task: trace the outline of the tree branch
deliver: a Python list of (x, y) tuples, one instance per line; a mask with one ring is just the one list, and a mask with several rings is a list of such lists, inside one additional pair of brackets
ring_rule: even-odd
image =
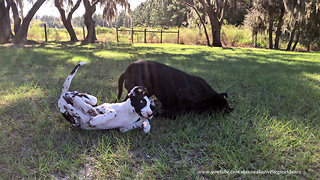
[(91, 6), (95, 6), (96, 4), (100, 2), (100, 0), (95, 0), (93, 1)]
[(65, 11), (62, 7), (62, 5), (61, 5), (59, 0), (54, 0), (54, 3), (60, 13), (62, 21), (64, 22), (66, 20)]
[(18, 10), (16, 4), (13, 0), (9, 0), (11, 1), (10, 5), (12, 10), (14, 22), (14, 31), (15, 35), (16, 35), (20, 27), (21, 23), (21, 18), (19, 16)]
[(201, 17), (200, 13), (199, 12), (195, 6), (189, 3), (185, 2), (181, 0), (176, 0), (179, 2), (182, 4), (183, 4), (194, 9), (194, 10), (198, 16), (203, 26), (205, 33), (207, 41), (207, 45), (210, 46), (210, 42), (208, 36), (205, 24)]
[(67, 19), (70, 20), (71, 19), (73, 14), (75, 11), (76, 10), (77, 10), (80, 5), (81, 1), (82, 0), (77, 0), (77, 4), (76, 2), (75, 7), (74, 5), (68, 14), (68, 15)]
[(220, 12), (220, 4), (218, 0), (215, 0), (215, 7), (216, 5), (215, 9), (217, 10), (215, 10), (217, 13)]
[(227, 6), (228, 0), (224, 0), (224, 2), (223, 9), (222, 9), (220, 14), (219, 23), (222, 24), (225, 14)]

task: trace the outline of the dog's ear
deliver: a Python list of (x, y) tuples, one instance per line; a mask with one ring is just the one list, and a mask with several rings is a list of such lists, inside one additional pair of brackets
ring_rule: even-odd
[(153, 112), (156, 108), (155, 100), (154, 99), (150, 99), (150, 107)]
[(148, 93), (147, 89), (145, 87), (141, 87), (142, 91), (143, 96), (144, 95), (147, 95)]
[(141, 94), (146, 95), (148, 92), (146, 88), (141, 86), (137, 86), (133, 88), (128, 95), (128, 97), (131, 97), (136, 95), (136, 93), (137, 93)]
[(142, 86), (136, 86), (138, 92), (144, 95), (146, 95), (148, 92), (146, 88)]
[(133, 96), (135, 96), (135, 88), (134, 88), (128, 93), (127, 97), (130, 98)]
[(220, 93), (218, 94), (226, 99), (228, 98), (228, 96), (227, 92), (222, 92), (224, 93)]

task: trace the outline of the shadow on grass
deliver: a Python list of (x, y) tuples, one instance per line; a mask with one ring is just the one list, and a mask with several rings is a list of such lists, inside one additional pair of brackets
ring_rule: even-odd
[[(2, 58), (0, 64), (3, 68), (0, 72), (1, 76), (1, 98), (23, 85), (36, 84), (18, 93), (24, 93), (39, 88), (45, 92), (40, 98), (25, 97), (21, 100), (7, 99), (6, 105), (0, 105), (0, 111), (4, 120), (1, 125), (6, 142), (1, 151), (7, 154), (4, 164), (7, 168), (4, 173), (6, 177), (23, 177), (28, 175), (39, 177), (68, 177), (72, 176), (101, 177), (135, 177), (142, 171), (154, 178), (173, 177), (187, 178), (220, 177), (219, 175), (200, 175), (198, 171), (233, 170), (300, 170), (306, 172), (302, 176), (311, 177), (315, 174), (306, 170), (317, 168), (305, 158), (295, 159), (293, 152), (298, 155), (309, 149), (307, 145), (291, 145), (296, 142), (281, 142), (286, 145), (273, 144), (278, 142), (283, 127), (292, 130), (292, 137), (299, 141), (304, 140), (308, 143), (315, 143), (312, 139), (307, 141), (301, 133), (306, 132), (308, 136), (313, 133), (317, 136), (320, 113), (318, 109), (320, 103), (314, 100), (320, 97), (318, 80), (305, 75), (319, 73), (320, 67), (318, 62), (304, 60), (292, 61), (301, 56), (290, 53), (271, 51), (259, 51), (235, 48), (229, 49), (190, 48), (176, 45), (174, 50), (169, 47), (144, 47), (112, 43), (82, 46), (77, 44), (57, 43), (53, 45), (49, 43), (33, 48), (0, 48)], [(100, 102), (111, 102), (117, 89), (117, 79), (129, 64), (139, 59), (151, 59), (172, 66), (203, 78), (217, 91), (228, 91), (230, 103), (236, 110), (227, 116), (218, 114), (212, 117), (192, 115), (183, 116), (174, 121), (166, 119), (155, 119), (151, 121), (151, 134), (146, 136), (139, 129), (123, 134), (115, 130), (103, 131), (86, 131), (70, 128), (68, 124), (58, 112), (56, 105), (64, 80), (76, 63), (70, 60), (76, 56), (88, 60), (88, 64), (80, 69), (71, 86), (74, 89), (96, 95)], [(101, 57), (94, 54), (101, 51), (127, 53), (130, 57), (115, 58), (106, 56)], [(314, 54), (302, 54), (303, 58), (311, 58)], [(226, 177), (248, 177), (237, 174)], [(300, 129), (313, 127), (307, 131)], [(18, 174), (8, 169), (13, 168)], [(290, 127), (284, 125), (290, 123)], [(269, 125), (275, 123), (280, 125)]]

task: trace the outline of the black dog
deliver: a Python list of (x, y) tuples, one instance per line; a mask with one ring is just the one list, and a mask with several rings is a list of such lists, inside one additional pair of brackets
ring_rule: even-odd
[(146, 87), (148, 91), (147, 97), (155, 95), (162, 105), (162, 109), (165, 113), (164, 115), (173, 117), (180, 114), (191, 112), (199, 113), (221, 111), (230, 112), (232, 111), (226, 99), (227, 97), (227, 93), (218, 93), (211, 88), (202, 78), (188, 74), (182, 71), (166, 65), (152, 61), (140, 60), (131, 64), (120, 77), (118, 81), (118, 86), (119, 90), (118, 95), (118, 100), (120, 100), (123, 89), (123, 82), (126, 89), (129, 90), (138, 85)]

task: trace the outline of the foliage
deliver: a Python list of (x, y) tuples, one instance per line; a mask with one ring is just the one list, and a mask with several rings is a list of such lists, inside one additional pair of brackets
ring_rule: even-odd
[[(0, 127), (1, 144), (0, 149), (0, 179), (175, 179), (319, 179), (320, 146), (319, 142), (320, 118), (319, 102), (320, 68), (320, 54), (245, 48), (223, 48), (167, 44), (128, 44), (102, 43), (83, 46), (78, 43), (72, 45), (67, 43), (48, 43), (26, 48), (0, 47), (0, 112), (1, 116)], [(80, 69), (72, 83), (72, 89), (92, 94), (98, 97), (99, 103), (116, 100), (117, 79), (129, 64), (138, 59), (146, 59), (158, 61), (203, 78), (218, 92), (227, 91), (230, 104), (235, 108), (231, 114), (199, 115), (186, 115), (175, 120), (156, 118), (151, 120), (151, 132), (147, 135), (138, 129), (123, 134), (116, 130), (102, 131), (86, 131), (70, 127), (57, 108), (57, 102), (64, 81), (71, 70), (80, 60), (89, 62)], [(237, 174), (241, 171), (272, 172), (268, 174)], [(213, 174), (217, 172), (235, 171), (235, 174)], [(285, 174), (275, 174), (275, 171), (288, 172)], [(287, 171), (297, 171), (297, 174), (291, 174)]]
[[(252, 34), (255, 35), (259, 31), (264, 31), (265, 27), (268, 27), (269, 32), (271, 35), (273, 32), (273, 27), (277, 25), (277, 28), (284, 29), (285, 33), (281, 37), (283, 41), (288, 43), (287, 50), (291, 50), (291, 44), (295, 38), (296, 43), (300, 41), (305, 47), (310, 47), (311, 44), (317, 44), (320, 33), (320, 24), (319, 1), (311, 0), (296, 0), (289, 1), (285, 0), (270, 0), (266, 1), (258, 0), (253, 0), (253, 6), (249, 12), (246, 16), (245, 20), (245, 24), (252, 29)], [(285, 25), (283, 26), (277, 19), (279, 18), (281, 6), (285, 5)], [(272, 37), (269, 41), (270, 46), (272, 49)]]
[(157, 26), (166, 27), (179, 27), (186, 23), (187, 21), (187, 14), (191, 11), (184, 6), (176, 2), (176, 0), (165, 0), (163, 1), (154, 1), (144, 2), (139, 5), (133, 12), (132, 17), (134, 26), (146, 26), (153, 27)]
[(35, 18), (33, 19), (44, 22), (47, 26), (47, 27), (56, 28), (64, 28), (64, 27), (60, 19), (60, 18), (53, 16), (46, 15), (42, 16), (35, 16)]
[(228, 24), (239, 26), (239, 25), (243, 25), (244, 19), (245, 19), (245, 15), (248, 14), (248, 10), (251, 8), (252, 4), (252, 0), (231, 0), (228, 9), (226, 9), (227, 12), (225, 18)]

